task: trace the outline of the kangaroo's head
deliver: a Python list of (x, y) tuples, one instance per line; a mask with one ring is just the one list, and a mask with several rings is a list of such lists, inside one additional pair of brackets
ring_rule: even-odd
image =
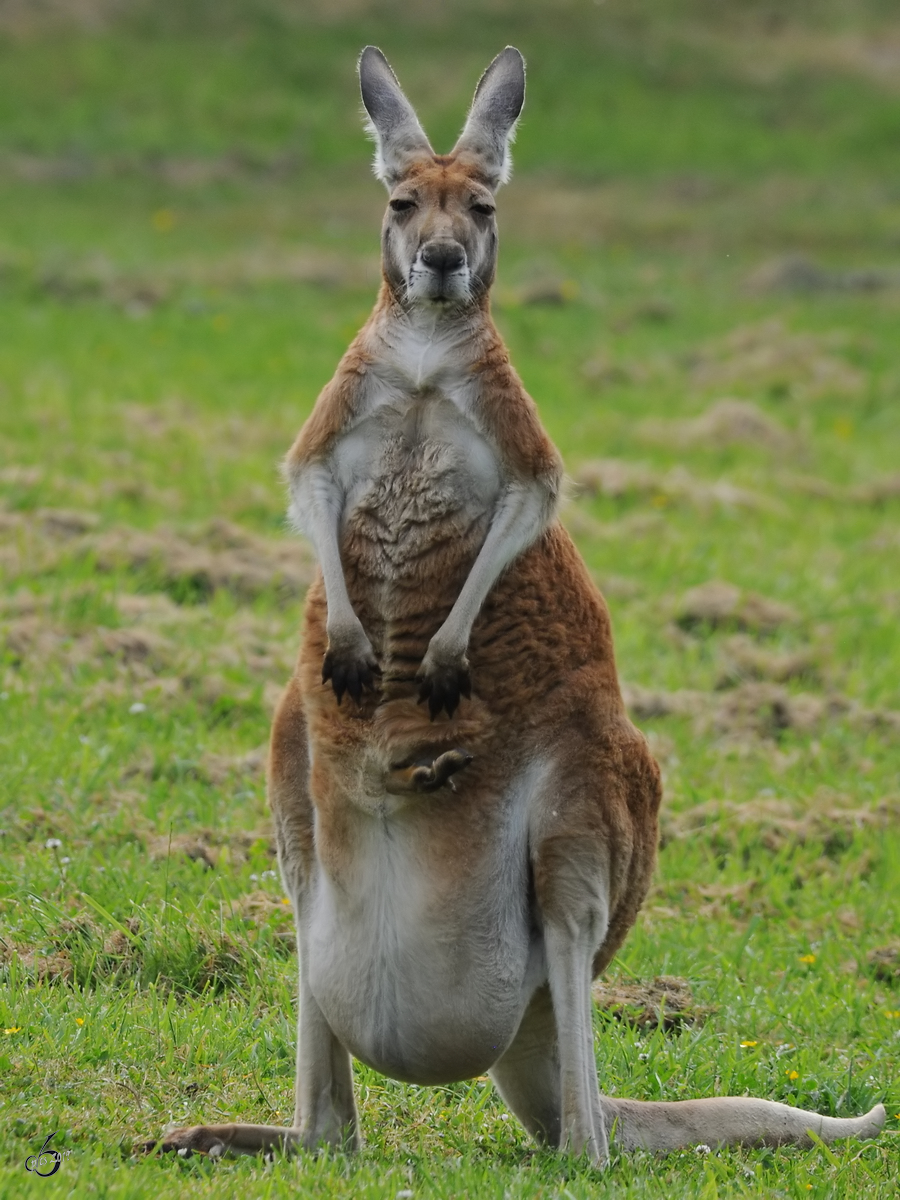
[(377, 147), (375, 173), (386, 184), (390, 197), (382, 229), (383, 270), (392, 294), (403, 307), (465, 307), (483, 300), (494, 279), (497, 255), (494, 193), (510, 174), (509, 144), (524, 102), (525, 81), (524, 60), (518, 51), (510, 46), (494, 59), (480, 80), (463, 132), (449, 156), (435, 155), (413, 109), (381, 51), (369, 45), (358, 61), (362, 96)]

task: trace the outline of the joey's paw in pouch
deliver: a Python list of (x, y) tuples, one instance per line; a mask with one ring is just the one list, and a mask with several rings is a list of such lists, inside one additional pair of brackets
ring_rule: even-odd
[(358, 706), (361, 702), (363, 693), (376, 690), (381, 671), (368, 640), (363, 635), (361, 639), (355, 639), (352, 644), (331, 639), (323, 660), (322, 673), (322, 683), (331, 682), (338, 704), (342, 701), (344, 694), (348, 693)]
[(428, 702), (430, 716), (433, 721), (442, 710), (446, 709), (448, 716), (452, 717), (460, 702), (460, 697), (471, 698), (471, 679), (468, 661), (464, 656), (453, 661), (441, 663), (430, 661), (428, 654), (415, 678), (419, 688), (419, 703)]
[(474, 756), (466, 750), (457, 748), (446, 752), (437, 757), (431, 765), (419, 767), (414, 775), (415, 782), (426, 792), (435, 791), (446, 783), (450, 782), (453, 788), (451, 777), (471, 763)]

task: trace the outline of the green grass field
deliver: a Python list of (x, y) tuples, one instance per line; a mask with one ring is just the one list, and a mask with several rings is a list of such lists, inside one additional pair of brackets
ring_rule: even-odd
[[(900, 1165), (900, 632), (900, 184), (900, 22), (888, 0), (724, 4), (710, 0), (496, 0), (489, 4), (164, 0), (0, 5), (0, 1197), (732, 1197), (894, 1197)], [(644, 1099), (751, 1093), (838, 1115), (888, 1104), (889, 1124), (879, 1141), (826, 1148), (616, 1156), (608, 1173), (532, 1146), (484, 1079), (433, 1090), (396, 1084), (356, 1064), (365, 1152), (265, 1163), (135, 1158), (131, 1147), (176, 1120), (289, 1122), (292, 1110), (296, 962), (267, 820), (262, 761), (272, 707), (292, 667), (311, 555), (286, 532), (278, 463), (374, 298), (382, 191), (369, 173), (353, 68), (361, 45), (384, 48), (439, 149), (452, 144), (480, 70), (503, 44), (516, 43), (529, 59), (529, 97), (516, 148), (516, 177), (499, 198), (503, 245), (495, 311), (516, 363), (577, 483), (565, 517), (612, 608), (621, 677), (635, 718), (651, 739), (667, 784), (656, 887), (605, 984), (633, 990), (625, 1011), (598, 993), (595, 1051), (603, 1090)], [(655, 977), (687, 980), (685, 1012), (639, 1011)], [(24, 1167), (50, 1133), (65, 1158), (53, 1178), (38, 1179)]]

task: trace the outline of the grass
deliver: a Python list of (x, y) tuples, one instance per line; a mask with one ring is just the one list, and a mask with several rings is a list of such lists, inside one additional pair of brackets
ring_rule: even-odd
[[(626, 1196), (892, 1196), (896, 1187), (900, 1008), (896, 960), (871, 954), (900, 945), (897, 734), (898, 456), (900, 205), (893, 168), (900, 99), (886, 59), (900, 34), (890, 5), (827, 2), (782, 9), (703, 2), (490, 5), (473, 26), (469, 8), (252, 3), (112, 6), (96, 1), (81, 24), (12, 7), (0, 32), (0, 604), (0, 1074), (0, 1195), (21, 1196)], [(310, 558), (285, 535), (278, 462), (372, 300), (381, 199), (358, 127), (352, 62), (365, 41), (383, 45), (439, 146), (451, 143), (479, 69), (508, 40), (529, 56), (529, 103), (517, 146), (517, 179), (500, 198), (503, 246), (496, 312), (514, 359), (581, 489), (565, 516), (612, 607), (620, 671), (666, 775), (664, 838), (655, 888), (610, 977), (633, 987), (664, 973), (686, 978), (706, 1018), (668, 1031), (596, 1012), (596, 1052), (602, 1088), (643, 1099), (753, 1093), (840, 1115), (888, 1103), (889, 1129), (877, 1142), (810, 1149), (617, 1156), (607, 1174), (532, 1147), (485, 1081), (417, 1090), (355, 1066), (367, 1149), (353, 1161), (336, 1154), (279, 1163), (139, 1160), (130, 1149), (172, 1120), (288, 1121), (292, 1110), (295, 962), (269, 835), (260, 762), (273, 700), (291, 670)], [(686, 592), (717, 579), (741, 589), (732, 611), (698, 617)], [(756, 434), (703, 421), (726, 396), (754, 406)], [(68, 1154), (52, 1179), (37, 1179), (23, 1167), (49, 1133)], [(753, 595), (783, 606), (777, 621), (754, 618)]]

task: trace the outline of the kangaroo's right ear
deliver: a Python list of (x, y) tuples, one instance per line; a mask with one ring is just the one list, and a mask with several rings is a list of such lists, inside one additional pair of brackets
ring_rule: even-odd
[(383, 53), (374, 46), (367, 46), (359, 58), (359, 74), (362, 100), (369, 118), (368, 129), (376, 143), (375, 174), (390, 189), (401, 179), (413, 162), (426, 156), (433, 157), (434, 153), (412, 107), (403, 92)]

